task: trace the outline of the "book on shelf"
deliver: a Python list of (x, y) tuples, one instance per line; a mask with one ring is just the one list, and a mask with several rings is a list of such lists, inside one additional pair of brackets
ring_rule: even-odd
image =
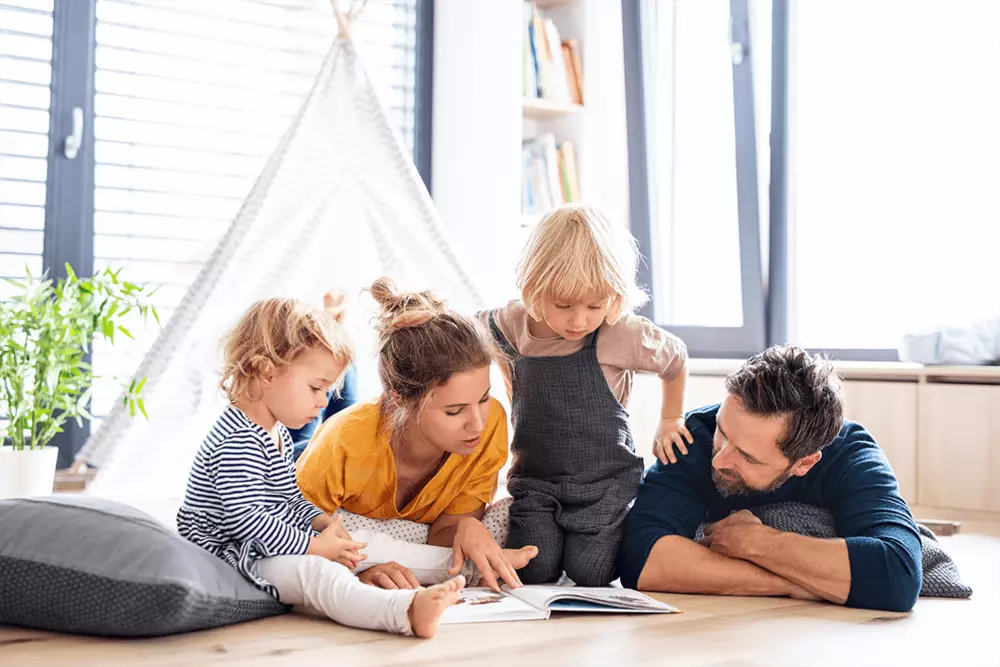
[(522, 214), (540, 214), (562, 204), (580, 201), (580, 197), (575, 150), (572, 140), (557, 144), (553, 133), (546, 133), (536, 137), (522, 141), (522, 158), (523, 164), (522, 187)]
[(441, 618), (441, 624), (543, 620), (550, 618), (552, 612), (599, 613), (682, 613), (679, 609), (634, 590), (614, 587), (595, 588), (553, 585), (549, 586), (528, 585), (514, 590), (504, 586), (498, 594), (487, 588), (468, 588), (463, 590), (457, 602), (445, 610)]
[(539, 98), (559, 102), (583, 104), (582, 69), (578, 42), (574, 39), (562, 40), (556, 24), (550, 19), (544, 17), (532, 2), (524, 2), (523, 57), (523, 95), (527, 98)]
[(568, 39), (562, 43), (562, 48), (567, 69), (567, 76), (569, 77), (572, 102), (579, 105), (584, 105), (582, 72), (582, 68), (578, 44), (575, 39)]

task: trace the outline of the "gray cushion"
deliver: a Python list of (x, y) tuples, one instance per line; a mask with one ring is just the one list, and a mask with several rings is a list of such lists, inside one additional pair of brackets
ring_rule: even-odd
[(56, 631), (120, 637), (155, 636), (215, 627), (280, 614), (290, 609), (251, 584), (228, 564), (173, 532), (148, 515), (129, 506), (105, 499), (83, 496), (0, 500), (0, 623)]
[[(940, 545), (935, 535), (925, 526), (917, 524), (922, 546), (922, 583), (920, 597), (970, 598), (973, 592), (971, 588), (962, 582), (956, 564)], [(751, 511), (763, 524), (784, 532), (791, 532), (822, 539), (828, 539), (837, 537), (833, 515), (828, 509), (792, 501), (752, 507)], [(696, 530), (695, 540), (703, 539), (705, 523)]]

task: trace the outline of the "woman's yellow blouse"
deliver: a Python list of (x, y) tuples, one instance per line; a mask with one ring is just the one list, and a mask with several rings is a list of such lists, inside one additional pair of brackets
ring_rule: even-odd
[(396, 508), (397, 479), (396, 468), (387, 432), (379, 432), (379, 411), (377, 402), (358, 403), (332, 417), (316, 433), (297, 462), (297, 482), (305, 498), (329, 514), (341, 508), (374, 519), (402, 519), (431, 524), (442, 514), (464, 514), (472, 512), (490, 502), (496, 489), (499, 471), (506, 462), (508, 453), (507, 419), (503, 406), (491, 396), (489, 415), (478, 449), (466, 456), (450, 454), (441, 468), (415, 497), (402, 509)]

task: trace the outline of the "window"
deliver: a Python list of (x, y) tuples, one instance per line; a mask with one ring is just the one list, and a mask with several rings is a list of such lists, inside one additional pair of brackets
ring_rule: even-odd
[[(639, 58), (627, 72), (627, 102), (630, 108), (630, 160), (633, 182), (643, 180), (649, 195), (633, 197), (632, 224), (651, 272), (646, 278), (654, 297), (650, 317), (687, 340), (691, 354), (712, 355), (729, 354), (763, 340), (764, 322), (758, 218), (760, 213), (757, 175), (755, 104), (751, 66), (754, 51), (749, 49), (748, 3), (723, 0), (624, 0), (625, 44), (641, 44), (636, 54), (626, 53), (626, 59)], [(641, 120), (632, 114), (641, 109)]]
[(993, 256), (1000, 238), (1000, 62), (1000, 5), (992, 0), (731, 0), (623, 0), (626, 44), (638, 35), (640, 47), (632, 65), (626, 52), (633, 229), (650, 264), (655, 320), (684, 337), (693, 355), (747, 357), (768, 345), (790, 342), (848, 359), (895, 360), (902, 335), (942, 326), (964, 326), (1000, 316), (1000, 267)]
[(891, 357), (905, 333), (942, 325), (964, 325), (1000, 316), (1000, 266), (995, 257), (1000, 244), (1000, 27), (1000, 3), (990, 0), (878, 0), (807, 0), (793, 3), (791, 12), (790, 127), (789, 258), (790, 340), (812, 348), (885, 349)]
[[(26, 266), (35, 276), (41, 274), (44, 235), (49, 119), (49, 91), (51, 71), (52, 0), (0, 0), (0, 278), (23, 277)], [(0, 282), (0, 298), (5, 298), (13, 288), (6, 282)]]
[[(25, 264), (37, 274), (45, 267), (57, 278), (68, 261), (82, 274), (109, 266), (122, 269), (129, 280), (160, 285), (157, 306), (164, 324), (237, 212), (275, 146), (308, 93), (338, 29), (328, 0), (0, 0), (0, 276), (22, 276)], [(429, 106), (421, 97), (430, 94), (429, 64), (433, 15), (432, 0), (369, 0), (351, 34), (386, 113), (426, 179), (429, 172)], [(111, 377), (132, 374), (156, 336), (159, 328), (130, 327), (137, 340), (95, 345), (92, 362), (97, 373), (108, 378), (95, 384), (92, 409), (96, 429), (120, 390)], [(75, 160), (64, 159), (61, 149), (76, 107), (84, 112), (83, 147)], [(85, 440), (88, 425), (61, 435), (61, 466)]]

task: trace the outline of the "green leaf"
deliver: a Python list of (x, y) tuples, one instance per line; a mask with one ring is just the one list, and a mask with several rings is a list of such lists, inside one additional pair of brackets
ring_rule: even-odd
[(162, 327), (162, 324), (160, 320), (159, 316), (155, 307), (150, 308), (158, 326)]
[(71, 265), (67, 262), (66, 264), (65, 262), (65, 269), (68, 277), (75, 279), (76, 275)]
[[(133, 337), (123, 317), (131, 311), (148, 312), (153, 308), (142, 287), (121, 285), (120, 273), (109, 270), (82, 279), (67, 266), (65, 279), (53, 280), (47, 271), (36, 277), (27, 266), (24, 279), (5, 280), (17, 288), (8, 300), (0, 303), (0, 409), (6, 423), (0, 429), (0, 436), (16, 448), (44, 446), (69, 423), (93, 418), (88, 408), (95, 377), (86, 357), (96, 337), (103, 337), (113, 345), (115, 335)], [(148, 412), (139, 393), (144, 390), (145, 379), (134, 379), (122, 398), (124, 407), (134, 416), (137, 408), (145, 416)]]
[(141, 412), (148, 422), (149, 417), (144, 406), (144, 402), (142, 398), (138, 398), (136, 402)]

